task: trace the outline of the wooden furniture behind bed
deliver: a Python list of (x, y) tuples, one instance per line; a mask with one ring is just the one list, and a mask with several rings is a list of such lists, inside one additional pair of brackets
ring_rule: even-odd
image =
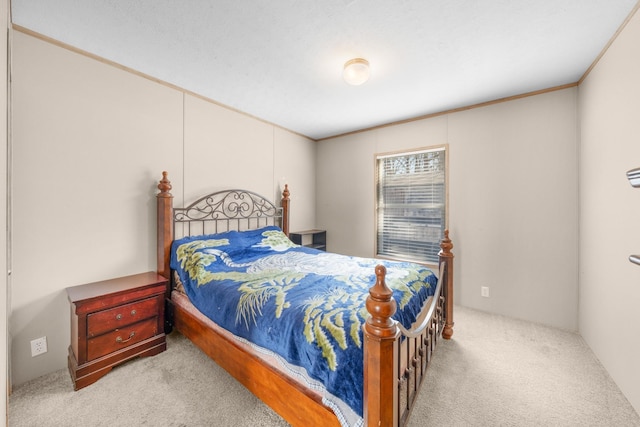
[[(364, 418), (366, 426), (396, 426), (406, 424), (416, 397), (422, 383), (435, 346), (440, 336), (449, 339), (453, 333), (453, 247), (447, 231), (441, 244), (439, 281), (434, 296), (428, 299), (414, 329), (406, 330), (391, 319), (396, 309), (396, 304), (384, 280), (386, 269), (382, 266), (376, 267), (376, 283), (372, 286), (366, 305), (370, 316), (363, 327), (364, 343)], [(172, 302), (169, 295), (167, 310), (170, 326), (178, 330), (293, 426), (339, 426), (338, 420), (330, 409), (324, 405), (317, 393), (309, 390), (264, 362), (259, 356), (245, 351), (235, 342), (226, 338), (207, 327), (198, 319)], [(157, 239), (158, 273), (171, 280), (171, 271), (169, 266), (171, 245), (174, 239), (185, 235), (204, 234), (237, 229), (259, 228), (275, 221), (288, 236), (289, 230), (289, 189), (285, 186), (280, 208), (255, 193), (242, 190), (234, 190), (209, 194), (185, 208), (174, 208), (170, 182), (167, 177), (167, 172), (163, 172), (163, 177), (158, 186), (160, 192), (157, 196), (158, 210)], [(216, 223), (211, 231), (206, 230), (206, 222)], [(181, 236), (176, 236), (176, 223), (182, 228)]]

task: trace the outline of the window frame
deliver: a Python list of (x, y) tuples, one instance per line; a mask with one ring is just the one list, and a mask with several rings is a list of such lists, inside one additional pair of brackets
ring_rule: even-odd
[(448, 229), (449, 215), (449, 159), (450, 155), (449, 144), (442, 144), (429, 146), (374, 154), (374, 208), (373, 212), (374, 216), (374, 257), (380, 259), (385, 259), (397, 261), (409, 261), (437, 268), (438, 261), (423, 260), (407, 255), (394, 256), (387, 254), (380, 254), (378, 248), (378, 228), (379, 204), (378, 200), (379, 192), (378, 188), (379, 178), (379, 160), (384, 158), (408, 156), (415, 154), (438, 151), (444, 151), (444, 226), (437, 243), (442, 239), (444, 230)]

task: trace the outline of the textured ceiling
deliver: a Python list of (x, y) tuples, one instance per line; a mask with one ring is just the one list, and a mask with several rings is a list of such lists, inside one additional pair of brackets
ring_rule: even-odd
[[(311, 138), (316, 139), (579, 81), (636, 6), (636, 0), (278, 0), (267, 1), (229, 0), (11, 0), (12, 20), (15, 24), (151, 76)], [(371, 64), (371, 79), (362, 86), (348, 86), (341, 77), (343, 63), (354, 57), (365, 57)]]

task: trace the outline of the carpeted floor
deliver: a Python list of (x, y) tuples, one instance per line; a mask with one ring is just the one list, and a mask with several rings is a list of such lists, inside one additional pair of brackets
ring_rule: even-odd
[[(454, 339), (440, 341), (427, 377), (428, 388), (422, 390), (409, 422), (410, 426), (640, 426), (640, 418), (579, 335), (543, 326), (456, 306)], [(117, 368), (93, 385), (75, 392), (66, 368), (42, 377), (16, 388), (10, 397), (8, 426), (287, 426), (284, 421), (228, 375), (180, 334), (174, 333), (168, 337), (168, 350), (158, 356), (134, 360)]]

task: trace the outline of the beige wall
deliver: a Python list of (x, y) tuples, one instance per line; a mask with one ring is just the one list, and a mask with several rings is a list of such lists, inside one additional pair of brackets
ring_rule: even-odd
[[(229, 187), (243, 187), (270, 197), (277, 196), (280, 177), (287, 177), (292, 187), (292, 227), (312, 227), (315, 219), (315, 142), (213, 103), (19, 32), (13, 32), (13, 199), (12, 294), (10, 318), (12, 381), (15, 385), (66, 366), (67, 348), (70, 342), (69, 311), (65, 287), (155, 269), (155, 187), (163, 170), (168, 170), (177, 204), (208, 191)], [(33, 359), (30, 354), (30, 340), (47, 335), (49, 352)]]
[[(455, 302), (466, 306), (542, 323), (570, 330), (577, 330), (577, 303), (578, 185), (576, 101), (577, 91), (574, 87), (544, 94), (322, 141), (318, 145), (317, 212), (318, 226), (327, 229), (328, 247), (332, 251), (361, 256), (373, 256), (374, 204), (373, 163), (374, 153), (402, 150), (448, 143), (449, 147), (449, 226), (456, 256)], [(480, 297), (480, 286), (490, 286), (490, 298)]]
[(579, 326), (581, 334), (627, 397), (636, 410), (640, 413), (640, 350), (639, 328), (640, 322), (640, 266), (628, 262), (629, 254), (640, 254), (640, 190), (631, 187), (626, 177), (626, 171), (640, 166), (640, 54), (640, 14), (636, 12), (634, 16), (579, 88), (579, 112), (581, 139), (580, 154), (580, 225), (581, 233)]
[[(8, 297), (7, 254), (7, 227), (0, 227), (0, 273), (0, 319), (0, 367), (0, 384), (3, 384), (0, 394), (2, 401), (0, 405), (0, 426), (5, 426), (7, 422), (8, 372), (8, 326), (6, 321), (8, 309)], [(4, 143), (4, 148), (0, 150), (0, 224), (7, 224), (7, 155), (9, 144), (7, 129), (8, 96), (7, 91), (7, 85), (1, 85), (0, 90), (0, 97), (3, 101), (0, 111), (0, 134)], [(0, 81), (7, 81), (7, 71), (9, 56), (7, 46), (8, 27), (9, 23), (8, 12), (8, 0), (1, 0), (0, 5), (0, 20), (4, 21), (3, 28), (5, 28), (0, 37), (0, 57), (4, 58), (3, 64), (0, 68)]]

